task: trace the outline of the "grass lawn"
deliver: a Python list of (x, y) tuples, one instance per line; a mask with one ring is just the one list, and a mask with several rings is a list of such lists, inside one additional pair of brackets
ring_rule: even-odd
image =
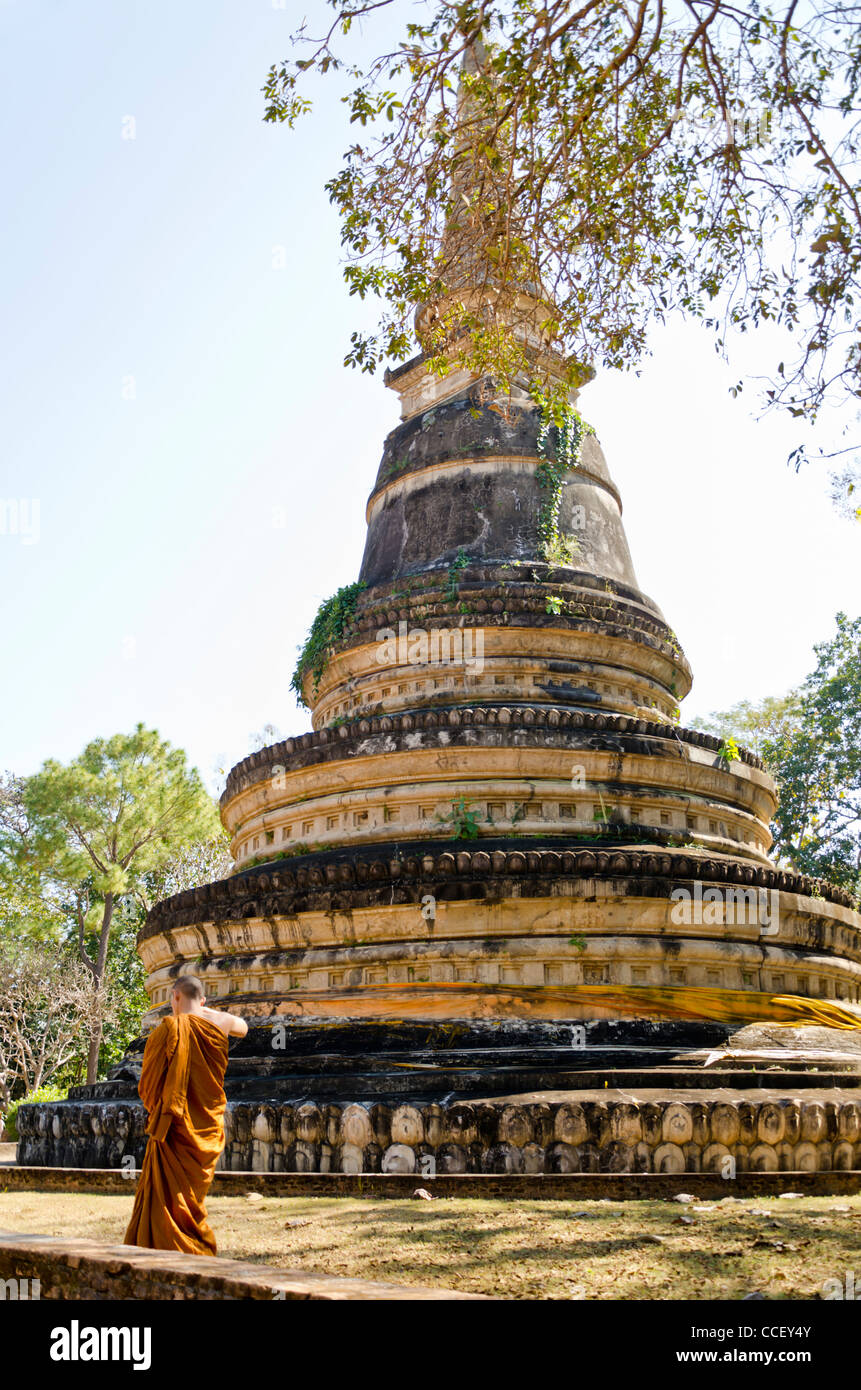
[[(753, 1291), (775, 1299), (820, 1299), (823, 1281), (856, 1270), (861, 1284), (861, 1197), (723, 1199), (719, 1202), (638, 1201), (538, 1202), (465, 1199), (389, 1200), (259, 1197), (214, 1197), (207, 1205), (222, 1256), (269, 1264), (409, 1284), (423, 1284), (522, 1299), (738, 1299)], [(0, 1175), (0, 1225), (1, 1229), (121, 1242), (132, 1203), (132, 1196), (3, 1192)]]

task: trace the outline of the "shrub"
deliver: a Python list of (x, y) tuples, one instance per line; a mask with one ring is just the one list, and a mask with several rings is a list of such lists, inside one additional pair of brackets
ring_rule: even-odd
[(18, 1140), (18, 1134), (16, 1121), (19, 1106), (23, 1104), (62, 1100), (67, 1099), (67, 1088), (55, 1085), (46, 1085), (38, 1088), (29, 1095), (13, 1101), (5, 1115), (3, 1127), (12, 1140)]

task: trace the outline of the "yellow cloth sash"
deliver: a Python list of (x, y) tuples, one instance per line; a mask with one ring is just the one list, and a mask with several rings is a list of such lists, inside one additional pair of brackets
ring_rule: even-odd
[(357, 989), (356, 993), (366, 996), (379, 992), (418, 992), (463, 995), (494, 996), (507, 1002), (524, 1001), (524, 1016), (533, 1014), (550, 1019), (557, 1008), (561, 1016), (573, 1006), (591, 1004), (616, 1012), (622, 1017), (659, 1017), (739, 1023), (764, 1022), (798, 1026), (818, 1026), (846, 1030), (861, 1030), (861, 1012), (831, 1001), (794, 995), (718, 988), (600, 985), (509, 985), (475, 981), (415, 981), (386, 985), (380, 984)]

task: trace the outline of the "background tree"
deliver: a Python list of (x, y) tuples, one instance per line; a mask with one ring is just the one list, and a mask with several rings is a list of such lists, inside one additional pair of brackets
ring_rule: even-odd
[(34, 867), (34, 843), (35, 827), (31, 824), (24, 798), (26, 779), (7, 772), (0, 776), (0, 932), (5, 940), (51, 941), (61, 939), (66, 921), (63, 906), (63, 894), (56, 894), (55, 885), (47, 885)]
[[(271, 68), (264, 87), (266, 121), (294, 124), (311, 106), (304, 83), (310, 75), (340, 73), (354, 139), (326, 187), (339, 213), (350, 293), (383, 302), (376, 329), (355, 331), (346, 361), (371, 371), (386, 357), (401, 360), (411, 352), (411, 319), (416, 304), (435, 306), (423, 319), (423, 345), (440, 371), (452, 356), (505, 382), (537, 371), (523, 351), (518, 315), (535, 316), (523, 293), (538, 286), (545, 340), (563, 355), (572, 384), (587, 378), (593, 365), (628, 369), (642, 360), (650, 326), (678, 310), (706, 324), (723, 352), (728, 332), (774, 323), (786, 330), (787, 349), (777, 348), (763, 399), (811, 426), (827, 404), (844, 407), (838, 428), (855, 431), (861, 394), (859, 136), (861, 9), (855, 4), (792, 0), (683, 0), (674, 7), (652, 0), (459, 0), (319, 0), (320, 36), (299, 29), (289, 58)], [(847, 455), (833, 478), (840, 505), (857, 515), (857, 437), (837, 444), (826, 456)], [(379, 42), (354, 43), (359, 22), (375, 18), (388, 25)], [(806, 457), (803, 437), (791, 457), (797, 465)]]
[(10, 1103), (63, 1076), (84, 1039), (113, 1018), (120, 1004), (116, 992), (94, 992), (90, 973), (72, 950), (58, 950), (55, 944), (42, 940), (13, 940), (6, 935), (0, 936), (0, 1117), (8, 1111)]
[[(130, 1042), (140, 1034), (141, 1017), (152, 1007), (145, 987), (146, 973), (136, 949), (137, 934), (143, 924), (144, 915), (132, 897), (120, 899), (116, 907), (110, 935), (105, 975), (114, 1005), (109, 1015), (104, 1018), (101, 1032), (97, 1075), (104, 1076), (123, 1059)], [(70, 1083), (84, 1080), (89, 1058), (89, 1048), (77, 1053), (68, 1074)]]
[(721, 738), (734, 736), (738, 743), (767, 760), (767, 749), (773, 758), (773, 750), (785, 741), (796, 736), (801, 727), (801, 696), (799, 690), (793, 690), (782, 696), (765, 698), (758, 702), (742, 700), (725, 712), (716, 712), (705, 718), (693, 721), (693, 726)]
[(136, 948), (137, 935), (154, 903), (168, 896), (226, 877), (232, 869), (228, 835), (219, 827), (217, 833), (204, 840), (196, 840), (182, 848), (154, 868), (136, 876), (132, 891), (117, 903), (109, 947), (106, 973), (117, 999), (117, 1005), (112, 1018), (103, 1029), (98, 1072), (103, 1073), (120, 1062), (130, 1042), (139, 1032), (141, 1016), (151, 1007), (145, 987), (145, 972)]
[[(104, 999), (112, 943), (117, 971), (132, 970), (131, 949), (135, 914), (120, 905), (148, 903), (153, 879), (178, 852), (219, 833), (217, 812), (197, 773), (187, 766), (185, 753), (159, 738), (158, 733), (139, 724), (132, 734), (92, 741), (78, 758), (65, 765), (49, 760), (34, 777), (4, 782), (5, 800), (0, 803), (0, 902), (16, 913), (19, 932), (42, 911), (44, 932), (62, 920), (70, 926), (78, 959), (87, 971), (94, 1000)], [(97, 1023), (91, 1028), (87, 1050), (87, 1081), (96, 1080), (103, 1027)]]
[(861, 617), (851, 621), (842, 612), (836, 616), (836, 635), (814, 648), (818, 664), (799, 689), (782, 698), (770, 698), (756, 704), (745, 702), (700, 722), (697, 726), (722, 737), (733, 736), (759, 753), (778, 782), (780, 802), (772, 828), (775, 853), (803, 873), (824, 877), (861, 896)]

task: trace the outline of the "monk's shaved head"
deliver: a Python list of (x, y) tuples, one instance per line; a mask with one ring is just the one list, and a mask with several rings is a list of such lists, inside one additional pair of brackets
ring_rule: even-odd
[(183, 975), (177, 979), (174, 985), (174, 990), (188, 999), (199, 1001), (205, 997), (205, 992), (201, 982), (198, 977), (191, 975)]

